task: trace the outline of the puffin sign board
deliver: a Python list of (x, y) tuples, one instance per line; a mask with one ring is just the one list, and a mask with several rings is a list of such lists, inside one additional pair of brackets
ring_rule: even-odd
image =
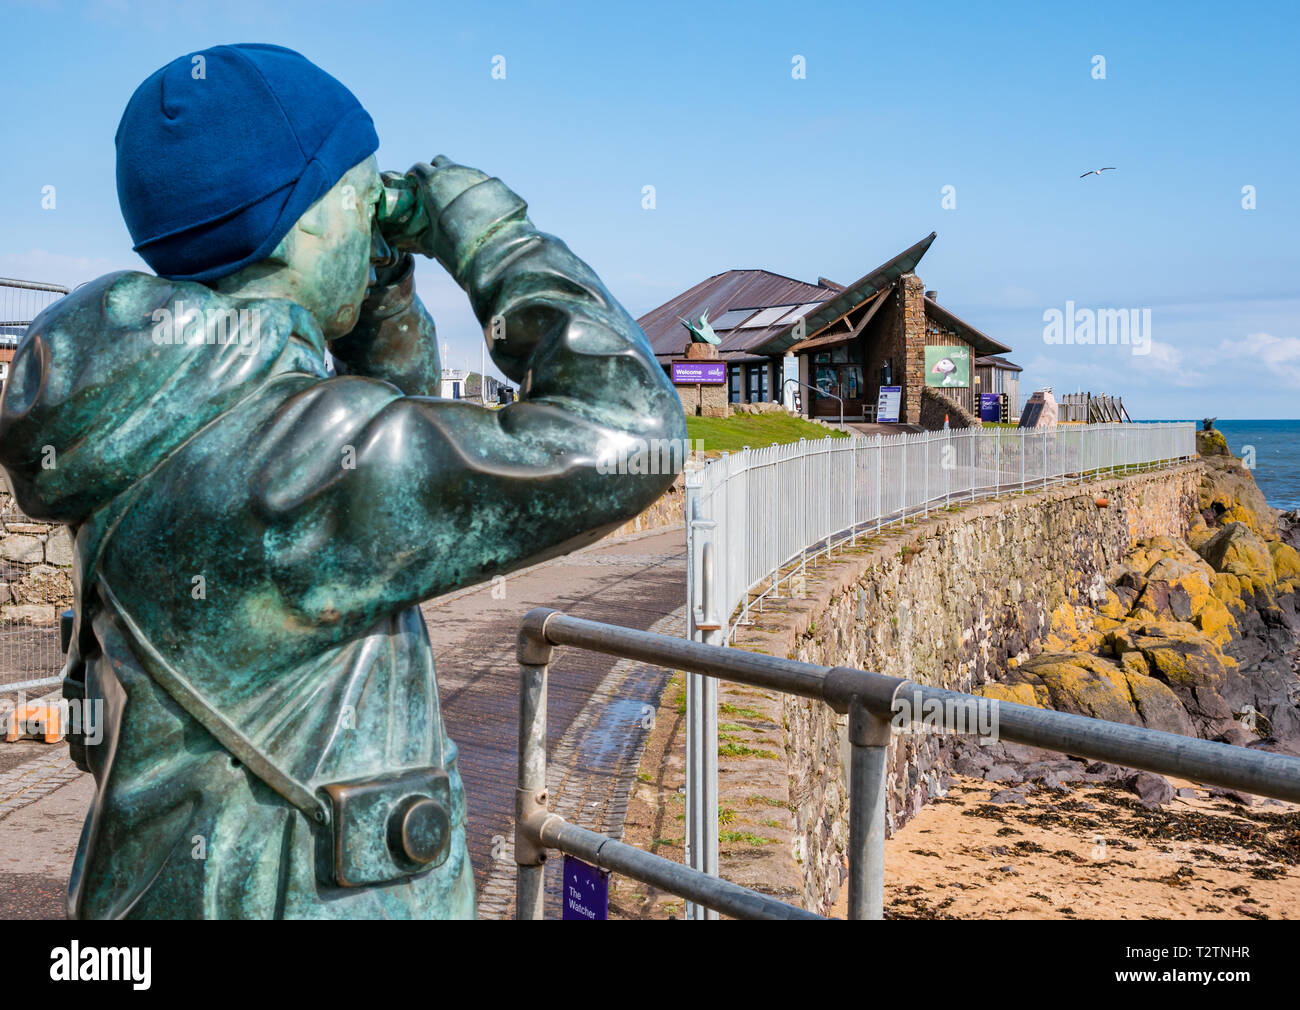
[(970, 385), (970, 348), (963, 346), (925, 346), (925, 382), (926, 386), (949, 387), (966, 387)]

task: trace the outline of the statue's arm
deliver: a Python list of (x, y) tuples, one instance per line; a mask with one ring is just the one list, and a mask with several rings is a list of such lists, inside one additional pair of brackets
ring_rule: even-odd
[(382, 275), (363, 303), (356, 326), (347, 335), (329, 344), (340, 374), (365, 376), (390, 382), (407, 395), (438, 396), (439, 392), (440, 365), (434, 321), (415, 294), (412, 257), (404, 254), (390, 274)]
[[(495, 179), (469, 187), (440, 214), (438, 257), (467, 291), (484, 329), (505, 334), (490, 344), (496, 366), (521, 386), (521, 400), (497, 411), (462, 402), (398, 395), (387, 385), (358, 378), (336, 378), (302, 389), (281, 406), (260, 440), (262, 464), (253, 478), (283, 588), (315, 607), (362, 620), (590, 542), (652, 503), (674, 479), (662, 464), (662, 449), (679, 468), (686, 435), (681, 405), (642, 332), (589, 268), (556, 239), (535, 231), (519, 200)], [(656, 446), (653, 463), (645, 451)]]

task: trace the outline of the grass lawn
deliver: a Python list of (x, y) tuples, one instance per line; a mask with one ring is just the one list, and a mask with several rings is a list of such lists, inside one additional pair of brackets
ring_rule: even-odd
[(756, 415), (738, 414), (728, 418), (713, 418), (686, 416), (688, 436), (691, 440), (702, 442), (704, 452), (727, 452), (740, 450), (746, 446), (758, 448), (774, 444), (797, 442), (800, 438), (821, 439), (828, 437), (848, 437), (844, 432), (832, 431), (824, 427), (783, 412)]

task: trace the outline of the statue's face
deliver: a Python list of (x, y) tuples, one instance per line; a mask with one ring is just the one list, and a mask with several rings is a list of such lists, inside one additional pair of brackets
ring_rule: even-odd
[(373, 155), (350, 169), (329, 191), (306, 210), (270, 256), (211, 283), (217, 290), (246, 297), (275, 297), (292, 299), (312, 313), (327, 340), (337, 339), (351, 331), (357, 323), (367, 288), (372, 282), (372, 231), (383, 186)]
[(372, 228), (383, 185), (373, 156), (350, 169), (332, 189), (307, 211), (297, 225), (290, 262), (298, 278), (298, 301), (314, 313), (327, 339), (334, 339), (347, 333), (355, 326), (372, 274), (371, 260)]

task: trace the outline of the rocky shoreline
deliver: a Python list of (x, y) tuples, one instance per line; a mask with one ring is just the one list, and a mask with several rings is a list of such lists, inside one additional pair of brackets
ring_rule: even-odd
[[(1198, 432), (1198, 449), (1205, 466), (1186, 539), (1155, 537), (1139, 540), (1122, 563), (1089, 586), (1086, 605), (1061, 604), (1051, 615), (1050, 628), (1043, 641), (1010, 658), (998, 677), (976, 689), (985, 696), (1254, 748), (1300, 755), (1300, 523), (1300, 513), (1280, 513), (1268, 506), (1245, 465), (1231, 454), (1221, 432)], [(1127, 788), (1146, 806), (1157, 807), (1173, 801), (1176, 790), (1162, 777), (1005, 744), (987, 746), (966, 738), (956, 744), (953, 771), (1006, 787), (993, 793), (992, 803), (1024, 803), (1026, 786), (1059, 790), (1102, 783)], [(1204, 795), (1249, 805), (1254, 798), (1222, 790), (1201, 790)]]

